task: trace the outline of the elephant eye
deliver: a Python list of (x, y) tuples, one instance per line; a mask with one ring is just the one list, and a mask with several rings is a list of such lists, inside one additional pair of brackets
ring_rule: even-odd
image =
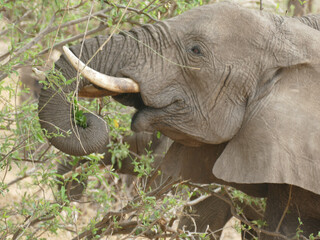
[(191, 52), (197, 55), (202, 55), (201, 49), (200, 46), (196, 45), (191, 48)]

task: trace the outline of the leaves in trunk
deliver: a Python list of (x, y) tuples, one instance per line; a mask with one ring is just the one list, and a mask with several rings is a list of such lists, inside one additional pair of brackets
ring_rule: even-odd
[(75, 98), (74, 100), (73, 115), (75, 119), (77, 125), (83, 128), (87, 128), (87, 119), (85, 115), (84, 114), (83, 110), (79, 110), (78, 102)]

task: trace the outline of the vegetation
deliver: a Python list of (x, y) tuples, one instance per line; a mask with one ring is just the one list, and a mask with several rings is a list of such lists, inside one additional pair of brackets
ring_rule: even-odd
[[(77, 43), (85, 38), (100, 34), (112, 33), (131, 28), (146, 23), (151, 23), (177, 15), (191, 8), (208, 3), (208, 0), (156, 0), (150, 1), (134, 0), (104, 1), (100, 0), (92, 1), (87, 0), (49, 1), (45, 0), (25, 1), (0, 0), (1, 37), (0, 74), (0, 239), (52, 239), (59, 234), (59, 238), (68, 239), (79, 239), (87, 237), (98, 239), (105, 235), (125, 234), (132, 237), (162, 238), (166, 236), (187, 238), (197, 234), (203, 239), (207, 238), (207, 234), (193, 233), (188, 233), (173, 227), (174, 221), (188, 203), (190, 197), (197, 195), (215, 194), (216, 186), (203, 186), (182, 182), (164, 182), (161, 187), (153, 190), (149, 187), (154, 176), (160, 174), (156, 169), (152, 169), (153, 153), (147, 150), (145, 155), (132, 160), (138, 176), (130, 187), (124, 184), (124, 178), (113, 171), (112, 167), (101, 169), (99, 165), (102, 154), (92, 154), (84, 158), (90, 161), (84, 166), (79, 164), (82, 158), (68, 156), (54, 148), (46, 141), (47, 134), (40, 129), (37, 113), (37, 100), (33, 96), (36, 87), (18, 81), (26, 69), (40, 66), (50, 69), (58, 50), (64, 45)], [(81, 126), (86, 127), (85, 111), (92, 111), (100, 115), (107, 121), (110, 128), (110, 140), (109, 148), (112, 155), (112, 163), (121, 167), (121, 159), (128, 156), (128, 145), (122, 142), (123, 136), (130, 135), (130, 109), (126, 109), (109, 98), (92, 100), (74, 99), (75, 106), (74, 113), (76, 120)], [(75, 181), (90, 180), (83, 198), (76, 203), (69, 200), (68, 187), (56, 188), (63, 178)], [(251, 202), (263, 207), (263, 200), (252, 199), (230, 188), (222, 187), (222, 192), (228, 192), (226, 200), (233, 207), (235, 215), (245, 221), (239, 208), (233, 205), (233, 199)], [(265, 1), (264, 9), (285, 13), (286, 1)], [(75, 170), (67, 176), (57, 174), (56, 165), (67, 160)], [(246, 224), (260, 227), (264, 224), (258, 221)], [(259, 8), (259, 1), (250, 3), (252, 7)]]

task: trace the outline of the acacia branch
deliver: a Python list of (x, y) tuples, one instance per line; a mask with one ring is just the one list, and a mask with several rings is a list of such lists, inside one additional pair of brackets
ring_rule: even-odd
[(109, 5), (114, 6), (118, 8), (127, 9), (129, 11), (135, 12), (136, 13), (140, 15), (144, 15), (148, 17), (151, 20), (155, 22), (159, 22), (159, 20), (154, 18), (155, 17), (153, 17), (148, 13), (144, 12), (144, 10), (145, 8), (141, 10), (135, 8), (124, 6), (117, 4), (113, 3), (109, 3), (109, 1), (107, 0), (105, 0), (103, 1)]
[[(122, 217), (127, 214), (131, 213), (135, 211), (139, 211), (142, 207), (133, 207), (133, 204), (141, 200), (141, 196), (139, 194), (118, 212), (113, 212), (111, 211), (106, 214), (101, 221), (97, 223), (94, 227), (97, 231), (95, 232), (101, 236), (111, 234), (127, 234), (133, 231), (138, 225), (138, 221), (126, 221), (128, 220), (121, 221)], [(153, 196), (157, 199), (162, 196), (166, 192), (170, 191), (174, 185), (182, 182), (178, 181), (173, 181), (169, 177), (163, 184), (154, 190), (146, 194), (146, 196)], [(88, 230), (73, 238), (73, 240), (83, 239), (82, 238), (88, 237), (89, 239), (93, 237), (92, 230)], [(116, 224), (112, 221), (115, 216), (117, 222)], [(107, 229), (104, 232), (103, 229)], [(120, 228), (117, 227), (120, 226)]]
[[(16, 25), (20, 23), (22, 21), (27, 17), (28, 17), (31, 12), (32, 14), (32, 10), (28, 10), (25, 14), (10, 24)], [(0, 36), (4, 35), (9, 32), (9, 29), (8, 28), (0, 32)]]
[(249, 221), (244, 217), (240, 216), (237, 212), (234, 204), (232, 200), (231, 196), (226, 188), (225, 188), (228, 197), (226, 197), (216, 193), (202, 185), (186, 182), (185, 185), (199, 188), (200, 190), (217, 197), (225, 202), (230, 206), (231, 212), (232, 215), (243, 223), (251, 227), (254, 231), (258, 233), (262, 233), (266, 235), (276, 237), (281, 239), (290, 240), (286, 236), (280, 233), (276, 232), (269, 231), (258, 227), (254, 224)]
[[(21, 48), (16, 51), (13, 56), (9, 59), (7, 63), (18, 58), (21, 54), (28, 50), (40, 41), (47, 35), (57, 30), (75, 25), (88, 20), (90, 17), (89, 15), (75, 20), (70, 21), (65, 23), (60, 26), (52, 26), (56, 19), (57, 13), (63, 11), (60, 10), (54, 14), (46, 28), (42, 30), (39, 34), (28, 43)], [(58, 48), (68, 43), (82, 38), (85, 34), (80, 34), (63, 41), (60, 43), (54, 45), (53, 48)], [(98, 27), (88, 32), (87, 35), (91, 35), (103, 30), (107, 28), (107, 25), (102, 24)], [(91, 17), (100, 16), (107, 12), (111, 11), (113, 8), (108, 8), (101, 10), (92, 14)], [(12, 54), (10, 51), (9, 51), (0, 56), (0, 61), (2, 61)], [(6, 73), (2, 73), (0, 76), (0, 81), (7, 77), (9, 75)], [(39, 53), (38, 56), (48, 52), (52, 48), (47, 48)], [(16, 70), (23, 66), (23, 64), (18, 64), (10, 69)], [(72, 8), (70, 8), (67, 10), (78, 8), (80, 6), (85, 3), (82, 3)]]
[(52, 49), (58, 49), (67, 44), (74, 41), (78, 40), (82, 38), (86, 35), (87, 36), (92, 35), (99, 32), (104, 30), (108, 28), (108, 25), (102, 24), (96, 28), (89, 31), (85, 34), (79, 34), (77, 35), (60, 42), (55, 44), (51, 47), (44, 50), (38, 53), (38, 56), (40, 56), (49, 52), (51, 48)]
[(282, 215), (280, 220), (276, 229), (276, 232), (279, 232), (280, 228), (285, 216), (286, 215), (290, 205), (292, 194), (292, 185), (290, 185), (288, 200), (284, 211)]
[[(63, 24), (59, 27), (59, 26), (52, 27), (52, 25), (56, 18), (56, 14), (54, 14), (49, 23), (47, 27), (43, 30), (33, 39), (27, 44), (23, 47), (19, 49), (16, 53), (10, 60), (12, 60), (16, 58), (22, 53), (29, 49), (34, 45), (40, 41), (43, 37), (50, 33), (55, 31), (60, 28), (60, 29), (72, 26), (88, 20), (90, 16), (89, 15), (81, 18), (80, 19), (72, 20)], [(93, 16), (98, 16), (109, 11), (113, 8), (108, 8), (103, 10), (101, 10), (91, 15)], [(0, 61), (4, 60), (4, 59), (10, 55), (10, 51), (8, 51), (8, 52), (0, 56)]]
[[(29, 43), (25, 45), (21, 48), (16, 51), (14, 56), (12, 56), (10, 60), (13, 60), (20, 56), (20, 54), (26, 51), (39, 42), (45, 36), (53, 31), (57, 27), (52, 28), (52, 26), (56, 18), (56, 17), (55, 13), (54, 15), (51, 19), (47, 27), (40, 32), (36, 37), (32, 39)], [(4, 60), (4, 59), (10, 55), (10, 51), (0, 56), (0, 61)]]

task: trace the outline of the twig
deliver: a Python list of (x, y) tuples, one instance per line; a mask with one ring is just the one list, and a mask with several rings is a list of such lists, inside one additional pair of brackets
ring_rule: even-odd
[(279, 233), (269, 231), (262, 229), (259, 228), (254, 225), (249, 221), (245, 219), (237, 214), (235, 208), (233, 207), (231, 207), (231, 214), (236, 218), (242, 222), (249, 226), (255, 231), (258, 233), (263, 233), (267, 235), (283, 239), (288, 240), (290, 239)]
[[(105, 235), (111, 233), (111, 232), (115, 234), (122, 234), (130, 232), (138, 225), (138, 222), (134, 221), (125, 222), (118, 222), (117, 225), (122, 227), (122, 229), (116, 228), (112, 228), (114, 227), (114, 223), (109, 221), (114, 217), (121, 217), (125, 215), (134, 211), (137, 211), (141, 208), (139, 207), (132, 208), (134, 202), (135, 203), (140, 200), (141, 200), (141, 196), (137, 196), (128, 204), (118, 212), (111, 212), (111, 211), (106, 214), (101, 221), (96, 224), (94, 228), (97, 229), (100, 235), (104, 234)], [(146, 194), (148, 196), (153, 196), (157, 197), (162, 196), (163, 193), (169, 190), (175, 184), (179, 182), (180, 181), (176, 181), (172, 182), (172, 178), (168, 178), (166, 182), (165, 182), (158, 188)], [(94, 237), (92, 236), (92, 232), (91, 230), (87, 230), (79, 235), (72, 240), (75, 240), (80, 239), (86, 237)], [(105, 228), (106, 224), (110, 224), (108, 227), (106, 231), (102, 232), (101, 229)], [(129, 230), (128, 226), (130, 226)], [(119, 221), (119, 219), (116, 220)]]
[(281, 234), (276, 232), (272, 232), (264, 229), (259, 228), (243, 217), (242, 217), (238, 214), (237, 213), (234, 205), (231, 200), (232, 199), (227, 198), (209, 190), (198, 184), (190, 183), (188, 182), (184, 185), (195, 187), (197, 187), (209, 194), (213, 195), (219, 198), (229, 204), (231, 210), (231, 214), (236, 218), (245, 224), (249, 226), (255, 231), (258, 233), (262, 233), (270, 236), (277, 237), (279, 238), (288, 240), (289, 238)]
[[(29, 220), (33, 217), (31, 215), (27, 216), (25, 220), (25, 224), (17, 230), (14, 234), (12, 238), (12, 240), (16, 240), (20, 238), (23, 234), (26, 228), (30, 227), (38, 223), (43, 221), (47, 221), (55, 218), (57, 216), (55, 215), (51, 215), (50, 217), (50, 213), (46, 213), (41, 216), (31, 221)], [(64, 206), (65, 205), (61, 205), (60, 209), (57, 211), (61, 212)], [(54, 202), (53, 204), (55, 204)]]
[(87, 0), (81, 0), (79, 4), (75, 6), (71, 7), (68, 7), (68, 4), (66, 8), (63, 8), (57, 11), (55, 14), (57, 14), (61, 12), (66, 12), (74, 10), (80, 7), (86, 3), (87, 2), (89, 1)]
[(99, 52), (100, 51), (102, 51), (104, 46), (108, 43), (114, 34), (115, 34), (116, 30), (120, 24), (123, 18), (127, 11), (127, 9), (131, 3), (132, 1), (133, 0), (129, 0), (128, 4), (125, 9), (120, 18), (118, 22), (108, 38), (107, 39), (98, 49), (93, 55), (86, 63), (86, 66), (84, 67), (88, 67), (87, 66), (92, 60)]
[(89, 166), (89, 163), (87, 162), (83, 164), (82, 164), (74, 169), (75, 170), (71, 170), (64, 174), (63, 177), (64, 180), (68, 180), (74, 173), (82, 173), (82, 172), (87, 170)]
[(21, 146), (28, 138), (23, 139), (17, 146), (16, 146), (9, 152), (5, 155), (4, 156), (1, 160), (0, 158), (0, 161), (4, 161), (9, 155), (10, 157), (10, 153), (11, 154)]
[[(27, 44), (25, 45), (17, 51), (16, 52), (14, 56), (12, 56), (10, 60), (14, 60), (15, 59), (22, 53), (29, 49), (40, 41), (45, 36), (49, 33), (53, 31), (54, 27), (53, 29), (52, 26), (56, 18), (56, 15), (54, 15), (51, 19), (47, 27), (43, 30), (34, 38)], [(8, 52), (0, 56), (0, 61), (4, 60), (6, 57), (10, 55), (10, 52)]]
[[(50, 143), (49, 143), (48, 147), (47, 147), (43, 153), (42, 153), (38, 159), (39, 162), (42, 158), (52, 146)], [(46, 161), (41, 161), (43, 162), (47, 161), (45, 160)]]
[[(54, 45), (54, 41), (55, 42), (59, 32), (60, 31), (63, 20), (67, 11), (63, 11), (63, 14), (59, 24), (58, 23), (58, 27), (54, 38), (53, 41), (52, 45)], [(51, 46), (50, 50), (49, 55), (46, 62), (44, 67), (46, 67), (48, 62), (49, 62), (48, 60), (50, 59), (53, 49)], [(67, 8), (69, 8), (69, 6), (70, 0), (68, 0), (67, 3)]]
[(37, 167), (35, 167), (29, 170), (21, 177), (17, 178), (6, 185), (8, 185), (8, 187), (28, 177), (39, 169), (39, 167), (35, 168)]
[[(13, 24), (15, 26), (20, 22), (24, 20), (25, 18), (29, 16), (30, 13), (32, 13), (32, 10), (28, 10), (25, 14), (16, 20), (12, 23), (10, 24)], [(0, 36), (5, 35), (9, 30), (10, 29), (6, 29), (0, 32)]]
[[(11, 160), (15, 161), (26, 162), (39, 163), (43, 163), (46, 161), (41, 161), (29, 159), (23, 158), (24, 159), (15, 158), (11, 158)], [(0, 154), (1, 158), (2, 157), (6, 156), (4, 154)]]
[[(44, 38), (46, 35), (59, 29), (59, 26), (52, 27), (53, 24), (56, 18), (57, 13), (57, 11), (51, 19), (47, 27), (43, 30), (34, 38), (27, 44), (25, 45), (17, 51), (16, 50), (15, 55), (9, 60), (11, 61), (15, 59), (24, 52), (29, 49)], [(63, 24), (60, 27), (60, 29), (68, 27), (88, 20), (89, 16), (86, 16), (79, 19), (73, 20)], [(53, 45), (54, 50), (55, 49), (64, 45), (69, 42), (71, 42), (79, 39), (83, 37), (84, 35), (85, 34), (80, 34), (78, 35), (63, 41), (60, 43)], [(101, 25), (98, 27), (88, 32), (87, 35), (91, 35), (99, 31), (106, 29), (108, 27), (105, 25)], [(99, 16), (104, 13), (108, 12), (112, 10), (112, 8), (108, 8), (103, 10), (102, 10), (92, 14), (92, 16)], [(10, 51), (7, 52), (0, 56), (0, 61), (1, 61), (8, 57), (11, 53)], [(36, 55), (38, 56), (47, 53), (51, 48), (47, 48)], [(12, 70), (16, 70), (25, 65), (26, 64), (19, 64), (13, 67), (12, 66)], [(0, 81), (7, 77), (9, 75), (6, 73), (4, 73), (0, 75)]]
[(282, 215), (280, 220), (276, 229), (276, 232), (279, 232), (280, 228), (285, 216), (286, 215), (289, 208), (292, 196), (292, 185), (290, 185), (289, 194), (287, 204)]
[[(99, 231), (105, 227), (110, 221), (113, 216), (119, 217), (123, 215), (131, 212), (135, 210), (136, 209), (130, 209), (130, 210), (115, 212), (108, 212), (102, 220), (96, 224), (94, 228), (99, 230), (97, 231)], [(117, 226), (121, 226), (121, 228), (112, 228), (113, 233), (117, 233), (120, 229), (120, 231), (129, 226), (134, 226), (134, 228), (137, 224), (137, 222), (135, 221), (129, 221), (127, 222), (117, 223)], [(92, 237), (92, 230), (87, 230), (78, 235), (74, 238), (71, 240), (76, 240), (81, 239), (85, 237), (89, 237), (88, 238)], [(113, 224), (115, 223), (111, 222), (109, 228), (108, 226), (109, 229), (115, 225)], [(108, 234), (106, 231), (105, 234)]]
[[(51, 48), (56, 49), (61, 47), (69, 43), (77, 40), (83, 38), (84, 34), (77, 34), (79, 35), (74, 36), (59, 43), (57, 43), (50, 48), (48, 48), (40, 52), (37, 56), (40, 56), (49, 52)], [(86, 35), (92, 35), (108, 28), (108, 25), (105, 25), (103, 24), (92, 30), (88, 31)], [(11, 68), (14, 70), (16, 70), (26, 65), (20, 64), (19, 64)], [(6, 73), (4, 73), (0, 75), (0, 81), (7, 77), (9, 75)]]
[[(65, 45), (69, 43), (77, 40), (83, 38), (85, 34), (79, 34), (77, 35), (60, 42), (55, 44), (50, 48), (45, 49), (38, 53), (38, 56), (40, 56), (44, 54), (48, 53), (51, 48), (56, 49), (60, 48)], [(92, 35), (103, 30), (107, 29), (108, 27), (109, 26), (105, 24), (101, 24), (96, 28), (91, 30), (86, 33), (86, 36)]]
[(158, 172), (161, 166), (161, 164), (159, 164), (154, 170), (152, 174), (151, 175), (151, 176), (147, 181), (145, 189), (149, 189), (149, 188), (154, 181), (157, 177), (158, 176)]
[(150, 1), (142, 10), (141, 8), (141, 12), (145, 11), (146, 9), (150, 7), (153, 3), (157, 1), (158, 0), (152, 0), (154, 1)]
[(108, 0), (104, 0), (104, 2), (110, 5), (115, 6), (118, 8), (128, 9), (126, 10), (131, 11), (138, 13), (136, 14), (141, 14), (146, 16), (150, 19), (155, 22), (159, 22), (159, 20), (154, 18), (148, 13), (144, 12), (144, 10), (145, 8), (141, 10), (134, 8), (120, 5), (113, 3), (109, 3), (109, 1)]

